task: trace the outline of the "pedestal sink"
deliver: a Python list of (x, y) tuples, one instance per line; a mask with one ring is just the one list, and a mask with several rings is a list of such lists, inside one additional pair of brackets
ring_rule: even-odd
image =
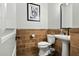
[(69, 56), (69, 46), (70, 36), (66, 35), (58, 34), (60, 35), (56, 35), (54, 36), (62, 41), (62, 56)]

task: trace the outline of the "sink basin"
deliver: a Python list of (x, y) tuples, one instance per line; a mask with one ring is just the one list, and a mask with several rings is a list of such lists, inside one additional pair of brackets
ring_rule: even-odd
[(58, 34), (60, 35), (55, 35), (55, 37), (61, 40), (68, 41), (70, 40), (70, 36), (68, 35), (62, 35)]

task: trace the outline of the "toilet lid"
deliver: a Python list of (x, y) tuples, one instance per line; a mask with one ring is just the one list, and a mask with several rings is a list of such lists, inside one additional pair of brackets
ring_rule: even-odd
[(39, 42), (38, 45), (45, 46), (46, 45), (50, 45), (50, 43), (46, 42)]

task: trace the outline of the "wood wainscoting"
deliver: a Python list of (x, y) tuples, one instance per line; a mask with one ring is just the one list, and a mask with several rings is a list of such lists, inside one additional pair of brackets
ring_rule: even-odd
[(79, 56), (79, 28), (73, 28), (75, 29), (70, 29), (70, 34), (71, 38), (70, 43), (70, 56)]
[[(16, 55), (19, 56), (37, 56), (39, 52), (38, 45), (37, 47), (38, 43), (38, 42), (43, 41), (47, 41), (47, 34), (60, 34), (60, 29), (17, 29), (16, 32), (17, 32), (16, 35), (16, 42), (17, 40), (16, 45), (17, 45), (16, 50)], [(61, 47), (62, 49), (62, 44), (61, 40), (56, 39), (55, 46), (54, 44), (55, 50), (55, 56), (61, 56), (61, 51), (62, 53)], [(31, 37), (32, 33), (35, 33), (35, 38), (33, 38)], [(65, 31), (64, 29), (63, 31), (67, 33), (66, 29)]]
[[(17, 43), (15, 44), (17, 45), (16, 52), (17, 50), (16, 55), (19, 56), (34, 56), (38, 55), (38, 51), (39, 53), (38, 48), (37, 46), (38, 42), (42, 41), (46, 41), (48, 39), (46, 37), (47, 33), (47, 29), (17, 29), (16, 33), (17, 31), (16, 36)], [(32, 33), (35, 33), (35, 38), (33, 38), (31, 37)]]

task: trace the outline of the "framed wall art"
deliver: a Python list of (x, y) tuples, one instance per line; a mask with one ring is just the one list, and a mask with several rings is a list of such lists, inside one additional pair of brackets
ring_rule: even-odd
[(39, 23), (40, 19), (40, 5), (32, 3), (27, 3), (27, 20), (30, 21), (38, 21)]

